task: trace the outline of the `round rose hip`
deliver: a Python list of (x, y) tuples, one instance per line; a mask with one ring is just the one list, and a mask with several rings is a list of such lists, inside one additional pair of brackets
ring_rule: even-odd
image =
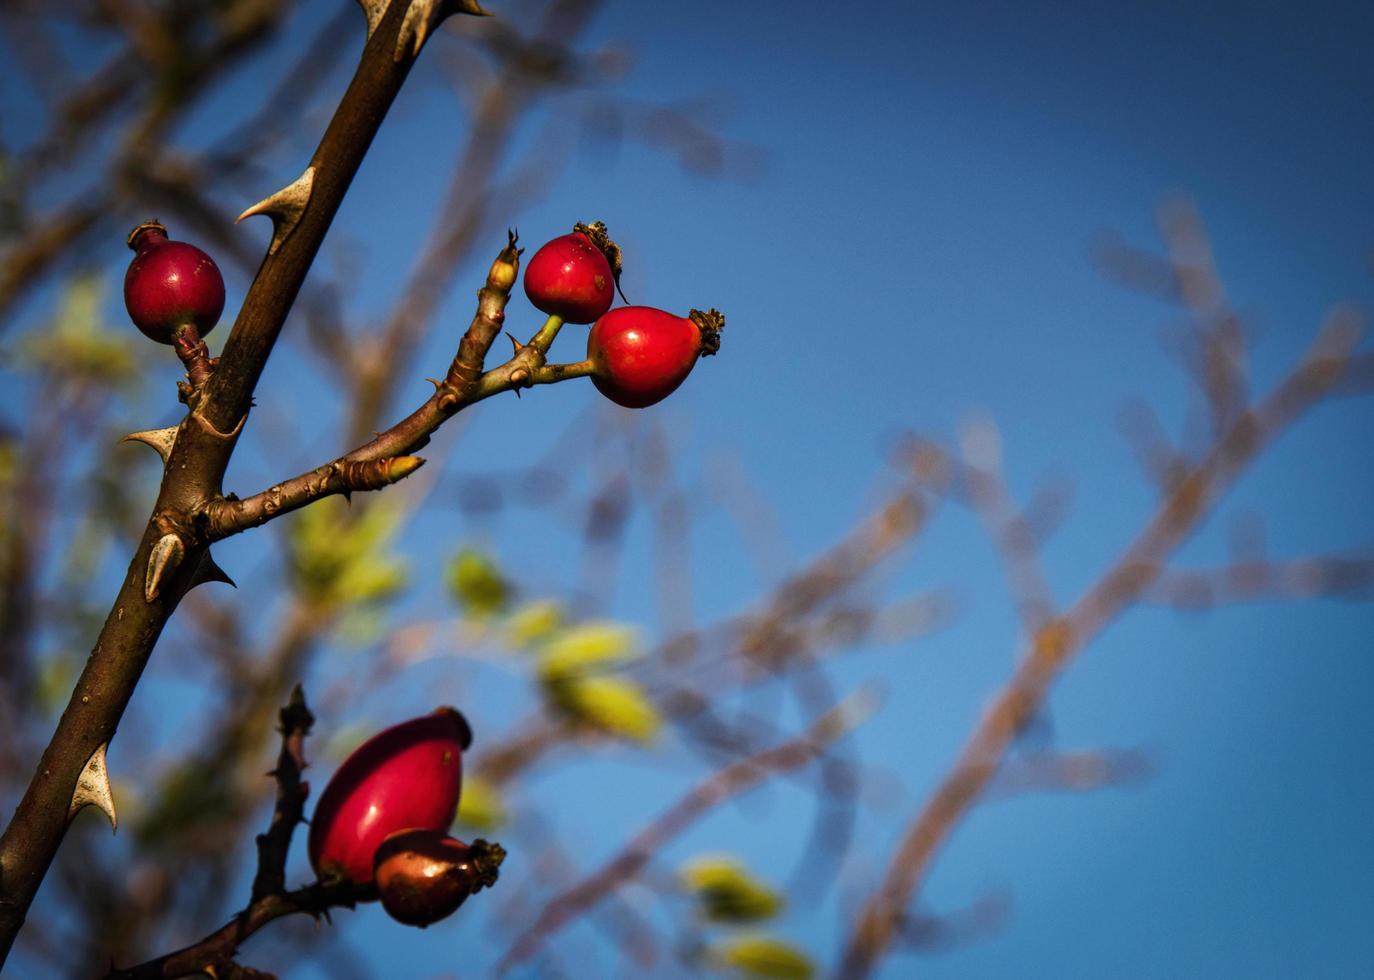
[(524, 285), (527, 297), (538, 310), (571, 323), (591, 323), (608, 310), (613, 300), (620, 273), (620, 249), (607, 237), (604, 224), (597, 222), (590, 225), (578, 224), (572, 233), (551, 240), (537, 251), (526, 267)]
[(202, 250), (185, 242), (169, 240), (164, 226), (154, 220), (138, 225), (128, 236), (129, 247), (137, 253), (127, 270), (124, 287), (126, 307), (134, 324), (148, 337), (160, 343), (173, 344), (187, 327), (193, 327), (200, 339), (218, 323), (225, 301), (224, 281), (216, 263)]
[(471, 744), (471, 732), (462, 714), (445, 706), (432, 713), (388, 728), (367, 741), (343, 762), (320, 796), (310, 828), (308, 854), (319, 878), (344, 877), (361, 884), (372, 880), (375, 851), (388, 836), (408, 829), (447, 830), (454, 818), (461, 790), (461, 754)]
[(592, 381), (607, 398), (625, 407), (640, 408), (654, 404), (671, 394), (688, 376), (699, 357), (714, 354), (719, 348), (719, 333), (724, 325), (724, 317), (715, 310), (704, 313), (694, 310), (685, 318), (655, 308), (628, 306), (612, 310), (597, 320), (589, 333), (587, 355), (593, 366)]
[(414, 830), (392, 835), (378, 849), (375, 860), (375, 880), (383, 906), (391, 917), (401, 923), (424, 927), (448, 916), (462, 904), (468, 896), (496, 882), (506, 852), (500, 845), (477, 839), (470, 845), (433, 830)]

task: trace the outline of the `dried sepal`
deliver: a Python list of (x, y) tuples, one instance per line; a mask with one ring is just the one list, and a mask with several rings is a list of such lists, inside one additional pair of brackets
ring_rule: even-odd
[(69, 822), (82, 809), (89, 805), (94, 805), (104, 813), (111, 823), (112, 831), (117, 830), (117, 814), (112, 795), (109, 779), (106, 758), (108, 743), (102, 743), (87, 760), (78, 778), (70, 803), (68, 817)]
[(418, 56), (425, 42), (436, 26), (450, 15), (457, 13), (479, 16), (491, 16), (474, 0), (410, 0), (398, 38), (394, 58), (398, 63), (408, 56), (414, 58)]
[(180, 426), (176, 425), (165, 428), (141, 431), (128, 434), (122, 437), (120, 442), (138, 442), (149, 446), (157, 451), (165, 466), (169, 458), (177, 436)]
[(297, 180), (242, 212), (236, 219), (236, 224), (248, 217), (263, 214), (270, 216), (274, 224), (274, 233), (268, 249), (268, 255), (274, 254), (297, 225), (310, 199), (315, 171), (314, 166), (309, 166)]
[(176, 533), (168, 533), (161, 536), (152, 548), (145, 574), (145, 600), (150, 603), (157, 599), (166, 581), (178, 568), (185, 556), (185, 545)]
[(579, 222), (574, 225), (573, 232), (585, 235), (606, 258), (611, 268), (615, 287), (624, 302), (628, 302), (620, 285), (623, 268), (623, 251), (609, 235), (605, 222), (595, 221), (590, 223)]

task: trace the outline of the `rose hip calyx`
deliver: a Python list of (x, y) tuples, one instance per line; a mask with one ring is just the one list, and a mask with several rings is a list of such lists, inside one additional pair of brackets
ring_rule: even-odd
[(311, 822), (308, 845), (311, 863), (320, 879), (344, 878), (363, 885), (372, 880), (374, 857), (379, 846), (389, 836), (405, 829), (446, 830), (454, 819), (461, 791), (462, 753), (471, 743), (471, 730), (460, 712), (448, 706), (393, 726), (371, 737), (342, 763), (321, 794)]
[(577, 223), (572, 233), (550, 240), (537, 251), (526, 266), (524, 282), (526, 295), (534, 306), (541, 311), (569, 323), (592, 323), (609, 309), (619, 286), (622, 256), (621, 249), (610, 239), (603, 222)]
[(725, 318), (715, 309), (705, 312), (693, 309), (687, 318), (649, 307), (626, 306), (610, 311), (597, 320), (589, 333), (587, 355), (592, 365), (593, 384), (609, 399), (625, 407), (636, 408), (648, 407), (665, 398), (682, 384), (700, 357), (713, 355), (718, 351)]
[(392, 918), (402, 923), (423, 927), (445, 918), (461, 906), (468, 896), (495, 884), (506, 852), (501, 845), (478, 839), (467, 845), (436, 830), (406, 830), (389, 836), (377, 850), (374, 863), (374, 879), (383, 907)]

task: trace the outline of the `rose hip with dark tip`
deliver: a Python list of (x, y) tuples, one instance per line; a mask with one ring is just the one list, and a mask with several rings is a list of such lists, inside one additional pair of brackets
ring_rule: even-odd
[(714, 309), (706, 313), (694, 310), (685, 318), (651, 307), (627, 306), (610, 311), (598, 320), (589, 332), (587, 354), (593, 365), (592, 381), (606, 397), (624, 407), (643, 408), (661, 401), (679, 387), (700, 357), (715, 354), (719, 347), (719, 334), (725, 318)]
[(127, 270), (124, 286), (125, 303), (131, 319), (141, 332), (156, 342), (172, 345), (187, 327), (195, 328), (198, 340), (216, 325), (223, 310), (225, 299), (224, 280), (214, 260), (202, 250), (188, 243), (168, 239), (165, 227), (155, 220), (138, 225), (128, 236), (128, 246), (137, 253)]
[(406, 829), (446, 830), (454, 820), (461, 789), (461, 753), (471, 744), (471, 732), (462, 714), (445, 706), (432, 713), (388, 728), (368, 740), (343, 762), (322, 793), (310, 825), (309, 852), (311, 863), (320, 879), (343, 877), (362, 885), (372, 880), (375, 851), (387, 837)]
[(599, 223), (577, 225), (572, 233), (551, 240), (539, 249), (530, 260), (525, 271), (524, 288), (531, 303), (542, 312), (570, 323), (591, 323), (608, 310), (612, 302), (619, 275), (619, 248), (606, 236), (605, 226)]
[(468, 896), (496, 882), (506, 852), (500, 845), (477, 839), (470, 845), (435, 830), (411, 830), (392, 835), (378, 848), (375, 859), (375, 880), (383, 907), (393, 919), (401, 923), (423, 927), (445, 918), (461, 906)]

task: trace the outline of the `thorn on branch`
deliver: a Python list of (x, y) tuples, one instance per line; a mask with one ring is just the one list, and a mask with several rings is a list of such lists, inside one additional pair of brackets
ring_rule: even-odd
[(207, 549), (204, 553), (192, 577), (188, 587), (188, 591), (204, 584), (212, 582), (226, 584), (237, 589), (236, 582), (216, 563)]
[(273, 255), (298, 224), (308, 204), (312, 192), (315, 168), (312, 164), (297, 180), (245, 210), (236, 219), (236, 224), (248, 217), (261, 214), (269, 215), (274, 225), (273, 237), (268, 249), (268, 256)]
[(398, 64), (407, 56), (417, 58), (430, 33), (448, 16), (458, 13), (484, 17), (491, 15), (474, 0), (410, 0), (401, 29), (398, 36), (394, 59)]
[(151, 552), (145, 574), (145, 598), (148, 603), (152, 603), (159, 597), (166, 582), (175, 572), (185, 557), (185, 546), (178, 534), (166, 533), (155, 543)]
[(116, 830), (118, 819), (109, 781), (106, 757), (108, 742), (104, 742), (94, 751), (85, 764), (79, 777), (70, 802), (68, 820), (73, 819), (80, 810), (89, 805), (94, 805), (103, 812), (110, 821), (112, 832)]
[(159, 455), (165, 467), (173, 448), (180, 426), (176, 425), (160, 429), (146, 430), (127, 434), (121, 438), (119, 442), (138, 442), (153, 448)]

